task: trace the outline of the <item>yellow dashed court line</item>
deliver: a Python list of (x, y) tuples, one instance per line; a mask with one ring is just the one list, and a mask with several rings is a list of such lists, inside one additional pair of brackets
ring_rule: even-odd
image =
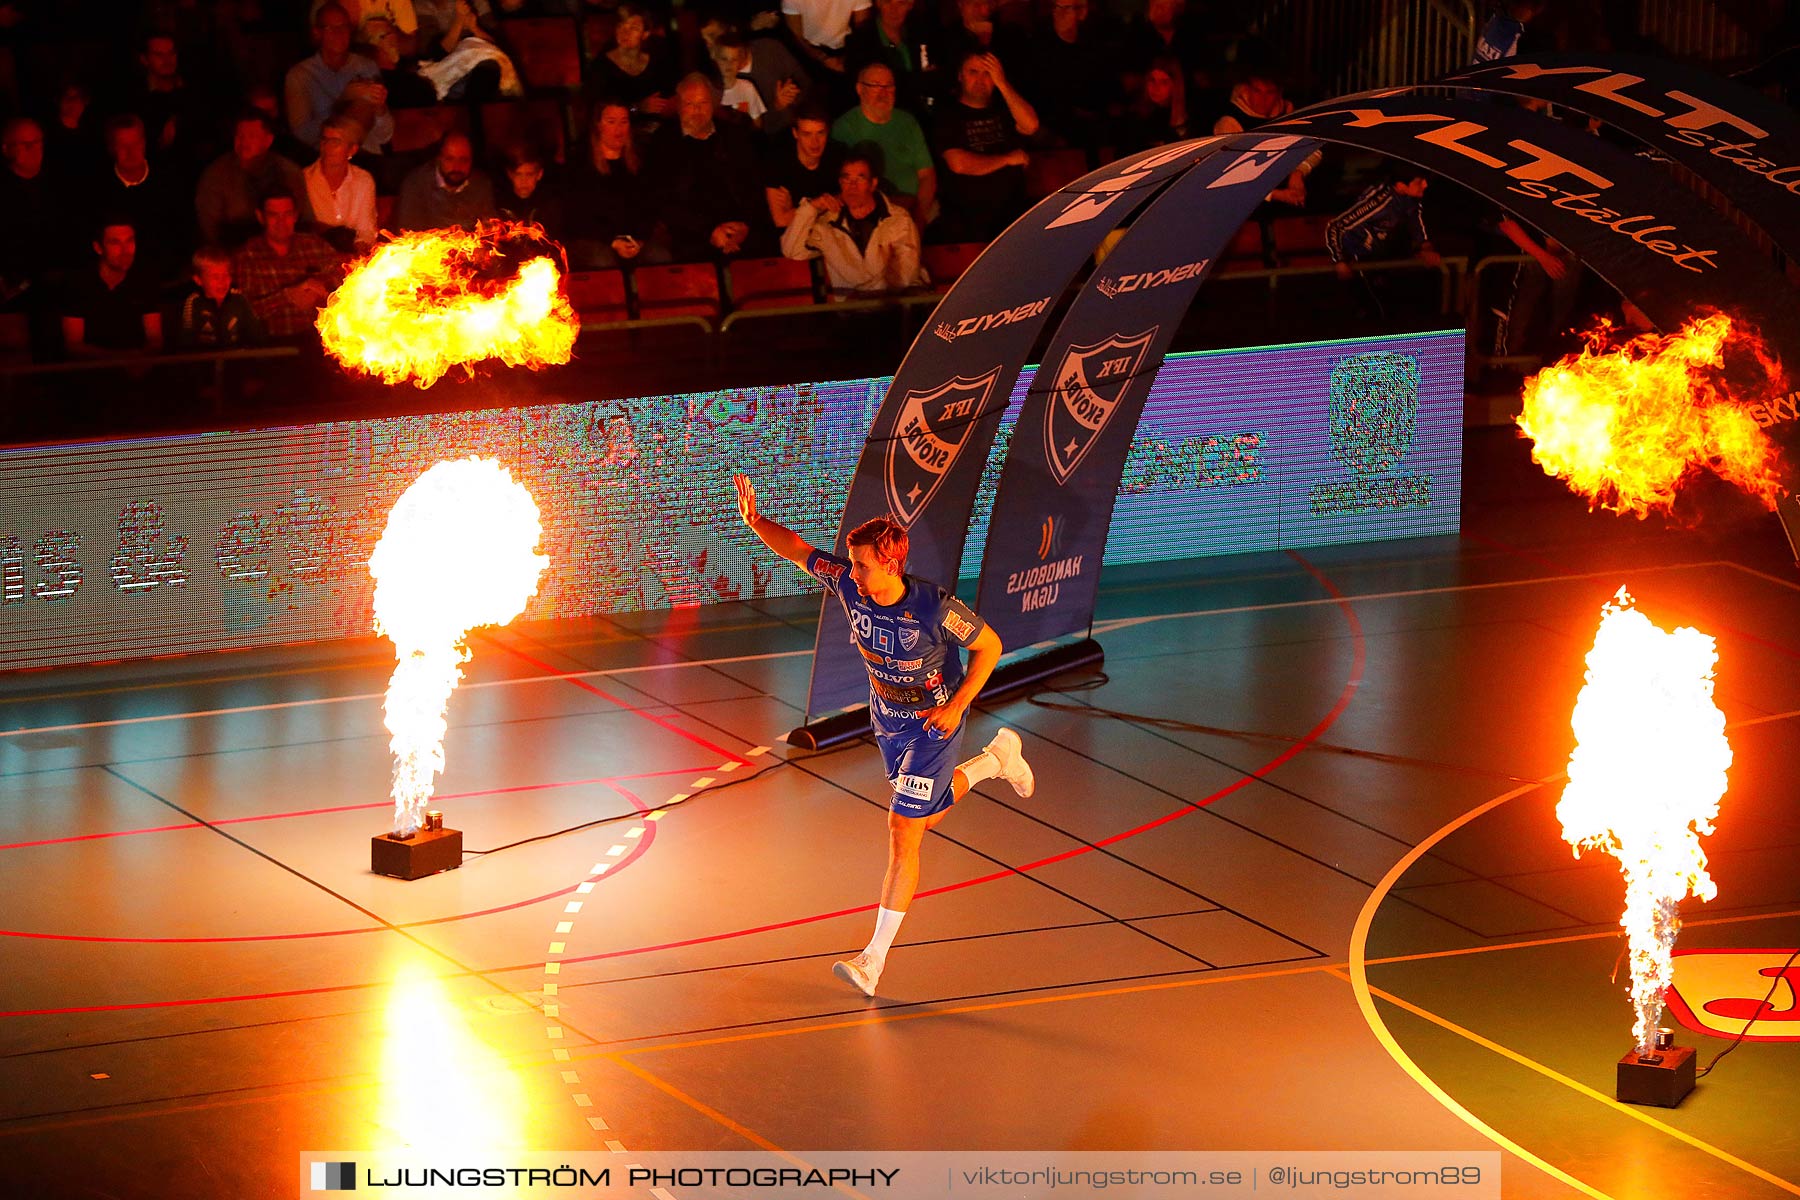
[[(716, 777), (708, 776), (695, 781), (686, 792), (675, 793), (661, 806), (645, 815), (645, 821), (660, 821), (670, 806), (683, 802), (716, 782)], [(639, 824), (628, 828), (622, 835), (625, 840), (605, 850), (605, 859), (618, 859), (627, 852), (627, 842), (640, 840), (646, 831), (647, 825)], [(561, 1040), (565, 1030), (553, 1021), (560, 1018), (560, 1004), (546, 1002), (543, 1007), (547, 1039)], [(587, 1110), (593, 1107), (592, 1095), (584, 1091), (571, 1091), (571, 1101), (578, 1109)], [(567, 1069), (560, 1072), (562, 1082), (573, 1089), (584, 1086), (579, 1070)], [(588, 1115), (585, 1119), (594, 1132), (611, 1132), (604, 1117)], [(564, 916), (575, 916), (583, 911), (585, 901), (573, 900), (565, 903)], [(571, 935), (574, 925), (573, 920), (561, 920), (555, 924), (555, 935)], [(547, 957), (566, 953), (567, 941), (557, 940), (549, 943)], [(627, 1154), (627, 1148), (618, 1140), (606, 1139), (604, 1143), (608, 1151), (615, 1154)], [(579, 882), (575, 890), (581, 896), (591, 895), (595, 886), (595, 878)], [(563, 1063), (571, 1061), (570, 1051), (559, 1047), (552, 1050), (552, 1061)], [(602, 860), (593, 865), (590, 876), (602, 876), (615, 863)], [(547, 977), (560, 974), (561, 963), (552, 960), (545, 963), (544, 973)], [(744, 764), (734, 760), (720, 764), (719, 774), (728, 774)], [(557, 983), (546, 980), (542, 991), (546, 998), (557, 995)], [(769, 746), (758, 746), (748, 752), (746, 760), (769, 753)], [(674, 1200), (674, 1196), (659, 1187), (651, 1192), (659, 1200)], [(778, 1148), (751, 1133), (750, 1139), (760, 1145), (780, 1152)]]

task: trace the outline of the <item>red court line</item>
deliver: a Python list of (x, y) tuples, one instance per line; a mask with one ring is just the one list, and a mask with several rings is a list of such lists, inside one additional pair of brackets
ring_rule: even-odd
[[(271, 934), (171, 937), (136, 937), (48, 933), (0, 929), (0, 937), (67, 942), (122, 944), (208, 944), (262, 942), (311, 939), (390, 931), (395, 928), (409, 929), (462, 921), (531, 906), (574, 893), (581, 882), (594, 882), (603, 876), (590, 875), (577, 883), (550, 893), (485, 909), (397, 924)], [(626, 865), (637, 860), (654, 840), (655, 822), (645, 822), (646, 832), (606, 875), (615, 874)], [(650, 810), (637, 795), (609, 780), (608, 786), (628, 800), (640, 815)], [(0, 1013), (0, 1017), (30, 1014), (18, 1013)]]
[[(341, 812), (390, 808), (392, 800), (367, 803), (317, 808), (222, 819), (210, 822), (192, 822), (68, 836), (0, 845), (0, 851), (174, 831), (329, 814)], [(584, 779), (501, 787), (458, 793), (444, 793), (433, 798), (438, 801), (469, 799), (597, 784), (611, 785), (619, 781), (678, 775), (702, 775), (717, 768), (707, 766)]]
[[(573, 677), (509, 644), (505, 645), (487, 638), (493, 644), (547, 673), (560, 674), (571, 684), (611, 702), (626, 711), (630, 712), (702, 747), (747, 766), (750, 760), (640, 708), (632, 705), (582, 679)], [(530, 640), (514, 632), (513, 637), (518, 640)]]
[[(1301, 739), (1248, 775), (1183, 808), (1089, 846), (1082, 846), (1023, 866), (917, 893), (920, 897), (941, 894), (1009, 877), (1088, 853), (1174, 821), (1231, 794), (1297, 756), (1329, 729), (1346, 711), (1360, 685), (1366, 664), (1366, 646), (1362, 626), (1352, 606), (1330, 579), (1295, 551), (1287, 553), (1316, 579), (1342, 610), (1354, 640), (1350, 675), (1331, 709)], [(563, 963), (598, 961), (728, 940), (871, 911), (877, 906), (873, 903), (761, 925), (668, 942), (561, 959)], [(384, 986), (374, 983), (177, 1001), (152, 1001), (83, 1008), (56, 1008), (0, 1013), (0, 1017), (110, 1011), (266, 999)], [(488, 969), (493, 972), (533, 969), (536, 962)], [(616, 789), (638, 804), (637, 798), (622, 788)], [(653, 837), (655, 822), (646, 822), (647, 830)]]

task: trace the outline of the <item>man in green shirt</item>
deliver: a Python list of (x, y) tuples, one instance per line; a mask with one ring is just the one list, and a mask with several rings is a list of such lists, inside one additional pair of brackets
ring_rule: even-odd
[(881, 165), (883, 182), (893, 199), (908, 210), (922, 228), (934, 216), (937, 185), (935, 169), (923, 131), (914, 116), (895, 107), (895, 76), (886, 63), (870, 63), (859, 70), (856, 86), (860, 106), (838, 117), (831, 130), (832, 140), (854, 150), (872, 154)]

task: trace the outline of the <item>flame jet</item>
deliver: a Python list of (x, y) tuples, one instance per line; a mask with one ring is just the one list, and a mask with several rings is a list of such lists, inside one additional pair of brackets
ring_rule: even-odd
[(1714, 638), (1689, 627), (1664, 632), (1634, 608), (1633, 598), (1622, 587), (1604, 609), (1572, 720), (1577, 742), (1556, 814), (1577, 858), (1584, 849), (1601, 849), (1617, 858), (1625, 880), (1626, 905), (1620, 924), (1627, 932), (1637, 1052), (1650, 1053), (1672, 972), (1671, 955), (1680, 924), (1679, 903), (1690, 894), (1709, 901), (1716, 893), (1698, 837), (1711, 834), (1732, 760), (1723, 714), (1713, 701)]
[(1780, 391), (1782, 371), (1756, 338), (1721, 313), (1690, 321), (1673, 335), (1645, 334), (1619, 344), (1609, 324), (1594, 331), (1579, 354), (1567, 356), (1526, 380), (1518, 426), (1533, 443), (1533, 460), (1595, 506), (1641, 518), (1653, 510), (1671, 511), (1680, 486), (1706, 468), (1760, 500), (1773, 511), (1783, 493), (1778, 450), (1746, 406), (1735, 399), (1724, 379), (1727, 349), (1741, 350), (1762, 377), (1755, 390), (1771, 398)]
[(392, 791), (395, 806), (393, 833), (403, 838), (416, 831), (445, 761), (446, 707), (470, 655), (464, 640), (474, 627), (510, 623), (536, 593), (539, 579), (549, 560), (536, 550), (541, 534), (539, 511), (529, 491), (495, 460), (471, 457), (436, 463), (409, 487), (394, 505), (368, 566), (375, 581), (374, 604), (375, 630), (394, 641), (398, 662), (385, 698), (385, 714), (395, 766)]
[(406, 233), (380, 245), (355, 264), (319, 314), (316, 324), (326, 351), (347, 367), (380, 377), (389, 384), (409, 382), (426, 389), (455, 367), (471, 373), (474, 364), (491, 358), (510, 366), (538, 367), (569, 362), (580, 325), (561, 286), (560, 251), (537, 226), (497, 221), (480, 223), (474, 232), (451, 229)]

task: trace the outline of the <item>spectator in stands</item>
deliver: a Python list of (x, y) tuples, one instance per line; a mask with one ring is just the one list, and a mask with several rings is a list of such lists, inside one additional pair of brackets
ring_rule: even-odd
[(192, 243), (188, 184), (165, 166), (150, 163), (147, 153), (147, 132), (143, 121), (134, 113), (123, 113), (108, 119), (104, 130), (111, 169), (95, 181), (89, 195), (89, 213), (122, 215), (147, 235), (146, 244), (138, 250), (137, 265), (154, 281), (161, 282), (175, 277)]
[(796, 260), (822, 256), (831, 287), (836, 291), (864, 294), (890, 292), (923, 286), (929, 281), (922, 267), (919, 231), (911, 216), (897, 204), (890, 204), (879, 190), (877, 169), (870, 155), (853, 151), (846, 155), (840, 168), (838, 193), (801, 199), (781, 241), (783, 254)]
[(373, 244), (377, 233), (377, 185), (371, 173), (350, 161), (361, 139), (362, 125), (345, 115), (326, 118), (321, 127), (318, 159), (303, 170), (307, 200), (321, 235), (341, 252), (363, 251)]
[(508, 146), (502, 155), (504, 175), (497, 187), (497, 203), (500, 216), (514, 221), (540, 225), (550, 239), (562, 245), (567, 236), (564, 201), (561, 188), (551, 176), (547, 157), (533, 145), (521, 142)]
[(715, 122), (716, 95), (711, 81), (698, 73), (687, 76), (677, 86), (678, 123), (661, 128), (652, 144), (650, 162), (660, 202), (659, 211), (669, 231), (672, 251), (678, 260), (696, 260), (712, 254), (732, 256), (766, 239), (754, 236), (762, 231), (766, 207), (757, 182), (759, 170), (749, 132)]
[(403, 179), (396, 206), (396, 223), (402, 231), (453, 227), (472, 228), (476, 222), (499, 214), (493, 185), (486, 173), (474, 167), (471, 141), (465, 134), (451, 132), (442, 139), (434, 159), (415, 168)]
[(235, 246), (256, 232), (259, 222), (259, 197), (273, 189), (301, 199), (300, 220), (311, 220), (313, 215), (304, 200), (306, 185), (300, 168), (287, 158), (273, 152), (276, 125), (272, 117), (262, 109), (248, 106), (238, 116), (233, 127), (232, 150), (209, 165), (200, 177), (194, 198), (201, 240)]
[(1190, 77), (1204, 70), (1206, 63), (1206, 46), (1201, 30), (1187, 17), (1185, 0), (1148, 0), (1142, 19), (1127, 31), (1123, 55), (1128, 73), (1140, 73), (1148, 70), (1153, 60), (1165, 55), (1173, 57)]
[(660, 40), (652, 41), (649, 36), (651, 16), (649, 9), (633, 2), (618, 7), (612, 45), (594, 62), (589, 81), (590, 95), (622, 100), (650, 124), (674, 111), (675, 64)]
[[(388, 15), (371, 16), (369, 5), (365, 3), (358, 38), (378, 67), (382, 84), (387, 88), (388, 108), (419, 107), (436, 104), (436, 92), (432, 83), (417, 72), (416, 65), (405, 60), (413, 39), (410, 33), (402, 30), (396, 19)], [(416, 33), (416, 16), (411, 21)], [(395, 0), (397, 4), (408, 0)], [(412, 13), (408, 2), (407, 12)]]
[[(1230, 134), (1252, 131), (1266, 124), (1284, 119), (1295, 110), (1292, 101), (1285, 97), (1281, 84), (1272, 71), (1253, 67), (1245, 79), (1230, 90), (1226, 111), (1215, 120), (1211, 132), (1215, 134)], [(1270, 192), (1268, 201), (1297, 209), (1304, 206), (1306, 198), (1305, 179), (1321, 157), (1316, 153), (1307, 158), (1288, 178), (1282, 187)]]
[[(773, 37), (749, 37), (716, 19), (703, 28), (703, 36), (710, 25), (713, 31), (710, 44), (717, 62), (718, 46), (731, 46), (737, 79), (753, 88), (763, 110), (761, 128), (772, 138), (784, 135), (791, 126), (797, 109), (806, 99), (813, 86), (809, 75), (782, 41)], [(720, 103), (728, 104), (723, 95)], [(719, 63), (722, 74), (725, 64)]]
[(1348, 208), (1330, 221), (1326, 230), (1326, 244), (1339, 279), (1351, 279), (1355, 263), (1387, 259), (1418, 257), (1428, 266), (1436, 266), (1440, 259), (1431, 244), (1424, 220), (1422, 201), (1429, 179), (1416, 169), (1400, 164), (1392, 172), (1389, 180), (1367, 187)]
[(928, 110), (927, 99), (930, 89), (927, 82), (931, 66), (942, 59), (941, 47), (925, 45), (913, 16), (916, 0), (875, 0), (875, 17), (854, 29), (846, 46), (845, 56), (850, 70), (859, 72), (863, 66), (876, 62), (888, 66), (897, 84), (896, 104), (916, 115), (924, 115)]
[(576, 168), (570, 186), (570, 230), (574, 263), (584, 269), (616, 267), (636, 263), (665, 262), (670, 258), (666, 246), (652, 240), (655, 207), (651, 181), (645, 171), (628, 105), (621, 99), (598, 101), (591, 121), (587, 153)]
[(845, 48), (853, 28), (866, 22), (870, 18), (871, 0), (782, 0), (781, 10), (793, 42), (815, 66), (815, 74), (835, 96), (847, 92)]
[(740, 68), (749, 62), (748, 41), (739, 33), (725, 33), (714, 44), (710, 55), (719, 76), (719, 106), (721, 110), (734, 113), (759, 130), (763, 129), (767, 105), (751, 81), (740, 77)]
[(439, 100), (487, 101), (498, 95), (523, 95), (523, 86), (509, 57), (500, 49), (489, 0), (412, 0), (418, 23), (416, 46), (423, 62), (419, 72), (431, 82)]
[(1117, 75), (1111, 66), (1117, 55), (1089, 25), (1090, 0), (1052, 0), (1050, 28), (1036, 33), (1027, 44), (1021, 63), (1021, 84), (1034, 98), (1045, 129), (1069, 145), (1085, 148), (1096, 165), (1099, 147), (1106, 142), (1108, 110), (1116, 104)]
[(313, 17), (313, 36), (318, 48), (316, 53), (291, 67), (285, 78), (285, 108), (288, 125), (297, 141), (316, 150), (326, 118), (346, 115), (363, 128), (362, 150), (378, 155), (393, 137), (394, 127), (379, 66), (373, 59), (351, 52), (354, 20), (340, 3), (328, 3), (319, 8)]
[(95, 240), (90, 244), (98, 263), (74, 274), (68, 283), (62, 318), (64, 347), (71, 357), (87, 359), (113, 357), (161, 351), (163, 334), (154, 281), (136, 267), (136, 232), (128, 218), (108, 216), (97, 223)]
[(838, 118), (831, 127), (832, 140), (849, 149), (871, 152), (878, 164), (887, 193), (910, 212), (921, 226), (928, 224), (935, 215), (938, 180), (929, 147), (918, 121), (910, 113), (896, 109), (896, 85), (893, 71), (883, 63), (870, 63), (858, 70), (856, 88), (860, 104)]
[(97, 125), (97, 114), (93, 111), (90, 92), (83, 83), (70, 81), (59, 90), (53, 119), (43, 125), (47, 158), (59, 175), (71, 181), (84, 178), (103, 170), (105, 162), (104, 144)]
[(193, 289), (183, 300), (177, 311), (172, 341), (175, 349), (193, 351), (237, 348), (260, 344), (264, 336), (262, 325), (242, 292), (233, 286), (231, 254), (222, 247), (210, 244), (195, 251), (191, 260)]
[(121, 99), (120, 110), (138, 114), (144, 122), (151, 153), (184, 174), (193, 170), (209, 134), (205, 104), (182, 74), (176, 38), (165, 32), (151, 32), (144, 37), (138, 58), (142, 73)]
[(994, 20), (994, 0), (955, 0), (956, 20), (938, 34), (931, 48), (931, 56), (942, 68), (943, 85), (948, 93), (944, 98), (953, 101), (955, 92), (960, 90), (959, 65), (968, 54), (979, 53), (1011, 55), (1018, 45), (1010, 30), (1002, 27)]
[(313, 331), (316, 314), (342, 277), (343, 257), (319, 236), (297, 230), (301, 212), (296, 194), (274, 188), (263, 196), (256, 213), (262, 232), (237, 250), (231, 269), (256, 317), (261, 321), (272, 339), (301, 340)]
[(1119, 120), (1115, 138), (1117, 153), (1124, 155), (1186, 139), (1193, 135), (1193, 123), (1187, 105), (1186, 74), (1178, 60), (1166, 55), (1157, 57), (1136, 80), (1129, 99)]
[(1477, 64), (1515, 56), (1528, 48), (1529, 24), (1544, 12), (1548, 5), (1548, 0), (1504, 0), (1490, 13), (1476, 41), (1474, 59)]
[(314, 156), (315, 149), (299, 141), (287, 126), (281, 90), (266, 81), (259, 80), (250, 83), (244, 90), (244, 105), (267, 115), (274, 131), (274, 141), (271, 148), (274, 153), (296, 164), (309, 160)]
[(959, 92), (956, 100), (938, 115), (933, 138), (945, 165), (944, 212), (936, 232), (940, 238), (953, 241), (986, 241), (998, 235), (1026, 206), (1025, 170), (1030, 158), (1022, 140), (1036, 132), (1040, 124), (1033, 106), (1010, 84), (995, 54), (969, 51), (958, 65)]
[(800, 201), (835, 194), (842, 151), (829, 139), (829, 124), (824, 111), (815, 105), (802, 108), (792, 124), (789, 137), (778, 142), (765, 163), (764, 176), (765, 197), (773, 225), (778, 230), (787, 230)]
[(31, 304), (31, 291), (41, 296), (43, 286), (68, 249), (67, 198), (57, 176), (46, 170), (43, 127), (29, 118), (17, 117), (7, 121), (0, 131), (0, 151), (4, 152), (5, 168), (0, 174), (0, 244), (0, 301), (9, 302), (24, 296), (23, 303)]

